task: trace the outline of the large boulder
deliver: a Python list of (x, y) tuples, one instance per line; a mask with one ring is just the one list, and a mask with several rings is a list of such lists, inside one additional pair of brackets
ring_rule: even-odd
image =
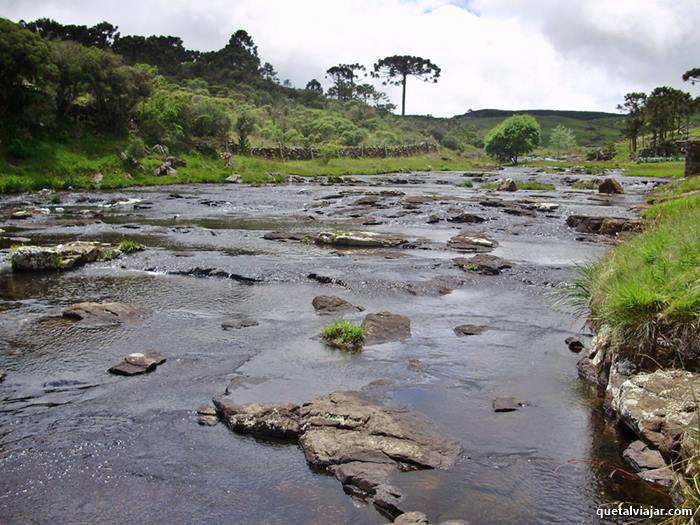
[(315, 242), (320, 245), (330, 245), (340, 247), (375, 248), (383, 248), (396, 247), (407, 243), (407, 240), (396, 236), (374, 232), (354, 232), (336, 231), (334, 232), (322, 232), (317, 235)]
[(224, 398), (214, 399), (214, 404), (219, 415), (228, 426), (236, 432), (250, 434), (262, 438), (287, 439), (298, 439), (300, 428), (298, 413), (298, 406), (290, 403), (255, 403), (247, 405), (237, 405)]
[(485, 236), (484, 234), (467, 230), (463, 230), (458, 234), (449, 239), (447, 243), (448, 247), (460, 251), (476, 253), (484, 253), (489, 252), (498, 246), (498, 242)]
[(100, 255), (110, 247), (96, 242), (75, 241), (54, 246), (22, 246), (12, 250), (9, 259), (13, 270), (22, 271), (68, 270), (83, 264), (97, 260)]
[(633, 375), (618, 385), (610, 385), (610, 404), (622, 422), (644, 441), (656, 447), (663, 453), (670, 454), (680, 441), (684, 432), (697, 428), (697, 392), (700, 392), (700, 374), (679, 370), (671, 369)]
[(624, 189), (620, 183), (616, 179), (609, 177), (605, 178), (598, 188), (599, 193), (612, 194), (624, 194)]
[(312, 304), (316, 312), (321, 315), (328, 315), (346, 311), (363, 311), (363, 308), (355, 305), (339, 297), (331, 295), (319, 295), (312, 300)]
[(365, 317), (362, 323), (365, 335), (365, 344), (370, 345), (379, 344), (406, 339), (411, 336), (410, 321), (407, 317), (389, 312), (370, 313)]
[(501, 191), (514, 192), (518, 190), (516, 183), (510, 178), (506, 178), (508, 179), (498, 181), (497, 191)]

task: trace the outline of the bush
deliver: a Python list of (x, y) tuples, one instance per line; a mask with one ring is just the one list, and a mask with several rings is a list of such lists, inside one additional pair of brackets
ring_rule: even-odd
[(337, 320), (322, 329), (322, 338), (330, 345), (345, 350), (360, 350), (364, 342), (365, 335), (364, 330), (361, 326), (353, 324), (344, 320)]
[(144, 250), (145, 249), (143, 245), (133, 240), (125, 239), (120, 242), (117, 248), (121, 253), (128, 254), (138, 251)]
[(316, 149), (318, 158), (320, 159), (323, 164), (328, 164), (331, 159), (339, 157), (341, 146), (336, 143), (331, 142), (318, 145)]
[(518, 157), (531, 151), (539, 145), (541, 133), (539, 123), (530, 115), (514, 115), (501, 123), (490, 131), (485, 138), (485, 150), (487, 154), (501, 161), (509, 161), (517, 165)]

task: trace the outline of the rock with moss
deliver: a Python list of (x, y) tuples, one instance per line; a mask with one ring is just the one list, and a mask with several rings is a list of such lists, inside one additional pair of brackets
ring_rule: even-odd
[(598, 187), (598, 192), (608, 194), (625, 194), (624, 189), (622, 185), (615, 178), (609, 177), (604, 179), (602, 183)]
[(508, 261), (498, 257), (488, 254), (480, 253), (470, 258), (458, 257), (453, 260), (454, 264), (466, 271), (478, 273), (484, 275), (499, 275), (503, 269), (507, 269), (512, 268), (512, 264)]
[(351, 351), (360, 351), (364, 345), (365, 339), (365, 332), (364, 328), (344, 320), (337, 320), (324, 327), (321, 334), (323, 339), (328, 345), (342, 350)]
[(96, 261), (102, 252), (109, 249), (108, 245), (95, 242), (78, 241), (52, 246), (22, 246), (14, 248), (10, 254), (10, 260), (13, 270), (19, 271), (69, 270), (89, 262)]
[(320, 245), (330, 245), (338, 247), (369, 248), (388, 248), (400, 246), (407, 243), (406, 239), (392, 235), (374, 232), (367, 232), (327, 231), (318, 233), (315, 242)]

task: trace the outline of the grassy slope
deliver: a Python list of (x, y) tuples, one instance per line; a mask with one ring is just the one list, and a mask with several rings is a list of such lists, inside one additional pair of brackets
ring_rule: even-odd
[(700, 326), (700, 194), (700, 177), (674, 182), (662, 189), (654, 199), (656, 203), (645, 211), (644, 216), (649, 222), (647, 229), (642, 233), (620, 244), (602, 260), (585, 270), (585, 276), (579, 284), (580, 297), (590, 309), (592, 320), (596, 323), (607, 323), (622, 340), (633, 340), (652, 348), (655, 337), (674, 338), (678, 345), (686, 345), (697, 337), (697, 331)]

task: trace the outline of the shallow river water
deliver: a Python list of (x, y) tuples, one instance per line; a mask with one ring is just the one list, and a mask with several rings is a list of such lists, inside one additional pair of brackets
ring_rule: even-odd
[[(603, 419), (598, 398), (577, 378), (575, 354), (563, 343), (569, 335), (590, 339), (586, 327), (561, 302), (562, 283), (576, 276), (576, 266), (599, 258), (610, 244), (575, 232), (564, 224), (569, 214), (630, 216), (653, 181), (625, 177), (625, 196), (607, 196), (570, 189), (559, 176), (514, 169), (507, 176), (555, 183), (557, 191), (484, 192), (464, 187), (462, 173), (426, 173), (353, 178), (356, 184), (325, 186), (312, 182), (257, 188), (235, 185), (170, 186), (63, 195), (59, 210), (42, 195), (1, 196), (2, 213), (35, 203), (51, 211), (26, 220), (4, 220), (0, 258), (0, 366), (8, 372), (0, 387), (0, 523), (377, 524), (388, 521), (372, 508), (351, 500), (333, 477), (310, 471), (298, 446), (268, 443), (232, 433), (224, 426), (198, 426), (195, 408), (228, 391), (237, 402), (272, 401), (303, 402), (335, 390), (361, 390), (380, 403), (407, 407), (431, 419), (435, 430), (460, 441), (465, 451), (454, 468), (400, 473), (391, 482), (407, 494), (408, 507), (425, 512), (433, 522), (458, 518), (472, 524), (596, 523), (595, 508), (620, 501), (670, 505), (662, 492), (615, 469), (625, 439)], [(319, 294), (335, 294), (365, 308), (365, 312), (344, 316), (358, 323), (366, 312), (391, 311), (411, 318), (412, 338), (399, 342), (367, 347), (359, 354), (329, 350), (317, 336), (330, 318), (316, 315), (310, 301)], [(7, 251), (19, 236), (40, 244), (80, 239), (114, 242), (126, 237), (146, 244), (146, 251), (64, 273), (14, 274), (7, 271)], [(409, 239), (409, 248), (341, 251), (308, 243), (280, 242), (261, 238), (270, 230), (316, 231), (337, 228), (394, 233)], [(511, 260), (513, 268), (498, 276), (470, 275), (452, 264), (455, 253), (445, 243), (463, 227), (487, 233), (501, 244), (492, 254)], [(78, 301), (123, 301), (144, 311), (143, 318), (115, 325), (88, 325), (62, 320), (61, 309)], [(134, 377), (110, 376), (106, 370), (130, 352), (159, 350), (168, 360), (153, 373)], [(558, 204), (556, 210), (518, 216), (479, 203), (486, 197)], [(360, 197), (390, 189), (413, 195), (440, 195), (434, 202), (406, 208), (398, 195), (382, 195), (377, 207), (354, 204)], [(483, 224), (426, 223), (430, 215), (445, 215), (453, 207), (491, 219)], [(514, 413), (494, 413), (490, 403), (498, 396), (513, 396), (529, 403)], [(257, 282), (185, 274), (196, 267), (223, 270)], [(223, 331), (220, 323), (231, 318), (255, 318), (259, 326)], [(480, 336), (457, 337), (452, 328), (467, 323), (489, 326)], [(337, 279), (337, 284), (323, 284), (307, 277), (310, 272)]]

